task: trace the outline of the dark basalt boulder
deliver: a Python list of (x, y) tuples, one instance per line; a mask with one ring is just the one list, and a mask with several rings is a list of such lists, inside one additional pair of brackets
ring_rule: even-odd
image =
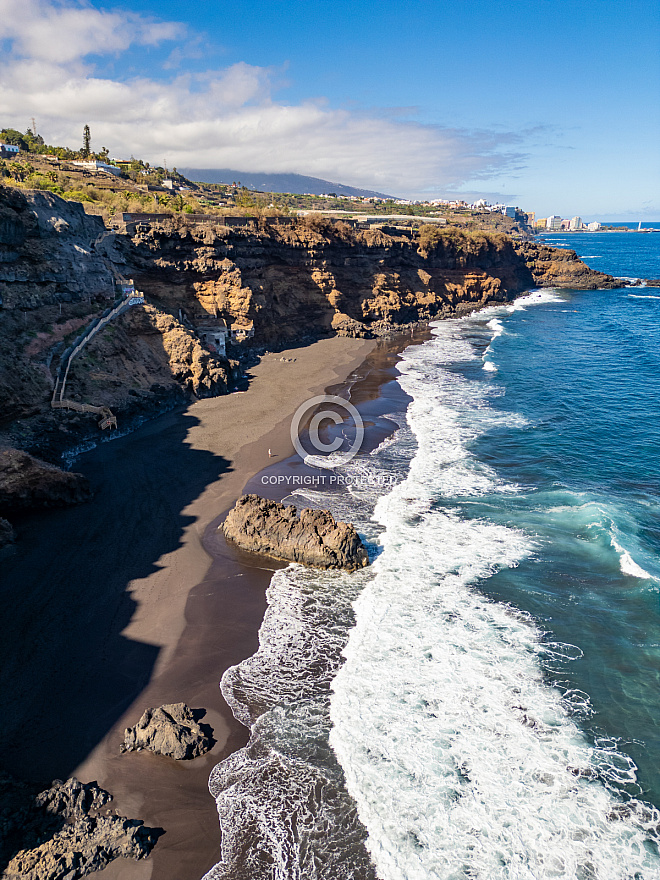
[(68, 819), (72, 818), (77, 819), (108, 804), (112, 799), (111, 795), (94, 782), (85, 784), (72, 777), (64, 782), (57, 780), (53, 781), (51, 788), (42, 792), (35, 797), (35, 804), (46, 812), (55, 815), (59, 815)]
[(121, 753), (144, 749), (179, 760), (191, 759), (204, 754), (211, 749), (214, 743), (211, 728), (207, 725), (199, 725), (198, 718), (204, 714), (203, 710), (192, 711), (185, 703), (165, 704), (158, 708), (148, 708), (134, 727), (126, 729), (124, 741), (120, 746)]
[(111, 801), (111, 795), (94, 782), (83, 784), (74, 777), (64, 782), (55, 780), (51, 787), (34, 797), (28, 795), (25, 785), (5, 775), (0, 781), (0, 788), (6, 808), (1, 814), (2, 850), (0, 869), (4, 868), (1, 880), (74, 880), (103, 869), (117, 857), (141, 859), (149, 855), (161, 831), (145, 827), (141, 821), (119, 816), (106, 809), (102, 816), (99, 811)]
[(320, 510), (302, 509), (299, 516), (295, 506), (282, 504), (251, 494), (239, 498), (235, 506), (228, 515), (222, 527), (225, 536), (244, 550), (268, 555), (277, 559), (296, 562), (309, 566), (324, 569), (340, 569), (354, 571), (368, 565), (368, 555), (353, 525), (336, 521), (328, 511)]

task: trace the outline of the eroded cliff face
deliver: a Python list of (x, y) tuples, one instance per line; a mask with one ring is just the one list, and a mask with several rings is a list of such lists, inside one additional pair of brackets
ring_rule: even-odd
[(467, 237), (429, 254), (421, 253), (415, 241), (405, 236), (395, 237), (378, 232), (355, 232), (349, 228), (318, 230), (300, 224), (294, 228), (273, 226), (267, 230), (183, 229), (168, 233), (156, 229), (133, 238), (136, 272), (142, 289), (169, 308), (182, 307), (193, 320), (218, 314), (228, 322), (254, 321), (255, 338), (262, 346), (310, 335), (338, 332), (350, 335), (370, 335), (408, 324), (506, 299), (532, 281), (508, 239), (495, 236), (476, 243)]
[(592, 270), (581, 261), (575, 251), (553, 248), (545, 244), (533, 242), (520, 242), (515, 245), (517, 252), (524, 261), (532, 276), (535, 287), (552, 287), (582, 290), (621, 287), (623, 282), (604, 273)]
[(110, 408), (124, 420), (140, 418), (187, 399), (225, 393), (230, 379), (230, 363), (209, 350), (197, 330), (210, 321), (254, 326), (254, 338), (233, 349), (233, 355), (333, 333), (354, 336), (378, 335), (413, 323), (460, 313), (510, 299), (529, 288), (540, 286), (583, 288), (615, 286), (620, 282), (589, 269), (574, 254), (533, 243), (518, 243), (504, 235), (424, 227), (422, 232), (372, 229), (364, 231), (318, 218), (229, 228), (223, 225), (187, 225), (182, 217), (129, 237), (106, 229), (100, 219), (86, 215), (79, 204), (65, 201), (55, 195), (0, 187), (0, 441), (54, 461), (62, 450), (99, 433), (94, 416), (49, 409), (60, 357), (93, 318), (101, 316), (117, 297), (116, 279), (131, 276), (146, 294), (148, 305), (132, 308), (99, 333), (72, 365), (66, 395), (74, 401)]
[(51, 193), (0, 187), (0, 293), (4, 309), (32, 310), (42, 306), (69, 303), (111, 295), (113, 284), (112, 272), (100, 253), (95, 252), (94, 243), (106, 231), (102, 219), (85, 214), (82, 204), (64, 200)]
[(218, 315), (230, 323), (254, 320), (255, 338), (262, 346), (326, 332), (370, 336), (399, 326), (454, 314), (510, 299), (528, 288), (543, 286), (586, 288), (614, 286), (619, 282), (584, 265), (575, 254), (533, 244), (518, 243), (500, 234), (472, 234), (453, 229), (443, 230), (432, 244), (423, 246), (415, 235), (356, 231), (342, 224), (313, 227), (302, 222), (292, 226), (229, 230), (225, 227), (188, 227), (150, 230), (134, 237), (131, 258), (141, 287), (169, 310), (182, 307), (193, 320)]
[[(102, 315), (113, 303), (118, 294), (116, 279), (131, 272), (123, 252), (131, 253), (131, 241), (108, 232), (100, 218), (86, 215), (81, 205), (44, 192), (32, 192), (0, 187), (0, 445), (20, 447), (55, 462), (62, 452), (99, 435), (98, 417), (49, 408), (61, 355), (94, 319)], [(150, 305), (137, 307), (121, 315), (97, 336), (72, 363), (67, 386), (67, 397), (79, 403), (110, 407), (126, 425), (193, 397), (213, 396), (226, 392), (230, 373), (229, 362), (207, 350), (193, 332), (165, 310)]]

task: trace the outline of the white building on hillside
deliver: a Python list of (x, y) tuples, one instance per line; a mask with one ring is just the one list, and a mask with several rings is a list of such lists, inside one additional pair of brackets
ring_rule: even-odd
[(601, 229), (601, 225), (599, 221), (595, 221), (588, 224), (587, 229), (590, 231), (598, 231)]
[(98, 160), (92, 160), (88, 161), (73, 161), (72, 165), (80, 167), (84, 170), (92, 172), (103, 172), (112, 174), (118, 176), (122, 173), (119, 167), (102, 162)]

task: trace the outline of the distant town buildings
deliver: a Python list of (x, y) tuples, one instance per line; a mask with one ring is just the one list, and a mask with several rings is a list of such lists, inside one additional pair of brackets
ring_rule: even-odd
[(584, 223), (581, 217), (575, 216), (570, 219), (563, 219), (557, 215), (552, 215), (546, 218), (533, 219), (534, 215), (528, 215), (530, 225), (534, 226), (536, 230), (545, 230), (575, 232), (582, 231), (599, 231), (602, 227), (601, 223), (596, 221), (588, 224)]

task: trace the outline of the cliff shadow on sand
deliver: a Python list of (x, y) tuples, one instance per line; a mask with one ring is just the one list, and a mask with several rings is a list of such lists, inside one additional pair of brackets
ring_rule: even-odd
[(159, 570), (161, 558), (181, 545), (184, 531), (194, 520), (183, 511), (209, 484), (231, 469), (227, 460), (210, 452), (191, 448), (185, 438), (197, 419), (189, 414), (169, 413), (144, 426), (138, 433), (102, 444), (75, 463), (89, 480), (95, 495), (89, 503), (63, 510), (47, 510), (13, 517), (19, 537), (16, 552), (0, 561), (0, 594), (6, 613), (0, 649), (0, 704), (4, 721), (0, 731), (0, 764), (9, 772), (38, 786), (48, 784), (54, 777), (66, 778), (90, 753), (150, 681), (160, 650), (158, 645), (134, 640), (122, 633), (139, 610), (128, 585)]

